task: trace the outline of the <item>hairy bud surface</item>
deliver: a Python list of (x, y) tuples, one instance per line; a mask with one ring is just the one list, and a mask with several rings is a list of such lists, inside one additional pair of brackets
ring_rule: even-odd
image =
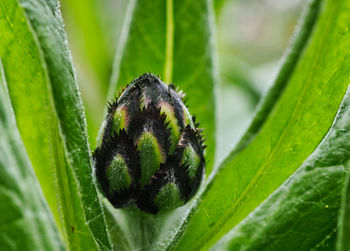
[(93, 156), (96, 178), (103, 193), (114, 207), (118, 208), (135, 206), (144, 211), (155, 214), (159, 211), (173, 209), (186, 203), (196, 192), (200, 184), (205, 167), (205, 163), (203, 151), (205, 147), (201, 136), (201, 132), (182, 100), (182, 93), (176, 91), (172, 85), (167, 85), (158, 78), (152, 74), (145, 74), (131, 82), (114, 102), (110, 103), (107, 116), (104, 122), (99, 144)]

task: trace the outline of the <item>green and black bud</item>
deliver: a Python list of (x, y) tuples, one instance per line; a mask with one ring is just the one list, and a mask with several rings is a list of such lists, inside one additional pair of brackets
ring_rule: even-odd
[(203, 152), (204, 148), (201, 132), (182, 100), (182, 94), (175, 91), (172, 85), (167, 85), (154, 75), (150, 74), (144, 74), (130, 83), (117, 99), (109, 105), (108, 113), (102, 129), (102, 134), (99, 145), (95, 151), (94, 157), (95, 173), (101, 189), (113, 206), (117, 208), (135, 206), (144, 211), (155, 213), (161, 210), (167, 210), (175, 208), (184, 204), (194, 195), (200, 184), (204, 172), (205, 164)]

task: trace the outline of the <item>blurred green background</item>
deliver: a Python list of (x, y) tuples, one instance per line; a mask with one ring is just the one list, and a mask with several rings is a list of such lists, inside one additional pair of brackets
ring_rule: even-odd
[[(217, 93), (217, 112), (218, 116), (217, 131), (218, 143), (217, 162), (221, 161), (235, 145), (251, 120), (256, 106), (271, 82), (278, 68), (280, 60), (292, 35), (304, 1), (298, 0), (215, 0), (214, 4), (216, 16), (216, 43), (218, 55), (220, 75), (220, 81)], [(98, 129), (104, 117), (104, 109), (107, 101), (106, 96), (111, 74), (113, 61), (122, 28), (128, 0), (61, 0), (63, 16), (68, 34), (68, 38), (77, 72), (78, 81), (86, 110), (90, 144), (94, 149)]]

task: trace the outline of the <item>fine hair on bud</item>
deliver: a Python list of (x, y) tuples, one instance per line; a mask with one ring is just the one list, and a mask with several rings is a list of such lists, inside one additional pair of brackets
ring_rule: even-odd
[(115, 208), (136, 207), (143, 211), (154, 214), (159, 212), (173, 209), (183, 205), (193, 197), (201, 183), (205, 167), (204, 150), (205, 148), (200, 129), (183, 101), (184, 95), (182, 91), (178, 91), (173, 84), (166, 84), (153, 74), (147, 73), (132, 81), (120, 94), (116, 99), (108, 104), (108, 112), (102, 127), (97, 146), (93, 156), (96, 177), (101, 191), (104, 195)]

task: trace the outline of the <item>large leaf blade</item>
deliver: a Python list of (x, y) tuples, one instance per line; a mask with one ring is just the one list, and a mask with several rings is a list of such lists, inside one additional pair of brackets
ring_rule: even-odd
[[(107, 229), (104, 218), (104, 214), (98, 196), (92, 175), (90, 152), (87, 139), (86, 124), (84, 113), (71, 61), (71, 56), (66, 41), (66, 35), (63, 29), (63, 21), (60, 12), (58, 2), (54, 0), (50, 1), (36, 0), (23, 0), (22, 3), (29, 19), (40, 43), (41, 49), (43, 51), (45, 63), (47, 67), (50, 80), (54, 106), (57, 113), (58, 120), (64, 148), (66, 152), (67, 161), (72, 170), (78, 185), (78, 190), (82, 203), (85, 219), (96, 242), (101, 249), (110, 249), (111, 247), (107, 233)], [(44, 17), (48, 17), (52, 20), (49, 22)]]
[(63, 250), (63, 245), (59, 236), (57, 227), (50, 212), (34, 173), (30, 162), (19, 134), (10, 101), (5, 80), (5, 75), (0, 60), (0, 174), (0, 213), (0, 229), (1, 233), (0, 238), (0, 250)]
[(350, 153), (350, 92), (348, 91), (344, 99), (334, 123), (327, 135), (315, 151), (291, 177), (285, 182), (265, 201), (236, 227), (221, 239), (212, 249), (217, 250), (245, 250), (249, 249), (258, 250), (309, 250), (318, 246), (324, 239), (333, 234), (337, 224), (337, 216), (340, 205), (341, 193), (345, 178), (350, 169)]
[[(6, 75), (8, 79), (9, 91), (12, 100), (20, 131), (37, 175), (46, 197), (58, 223), (68, 245), (73, 249), (96, 249), (91, 232), (102, 247), (109, 247), (108, 239), (103, 218), (103, 214), (92, 179), (89, 152), (85, 134), (84, 118), (79, 95), (75, 81), (58, 5), (57, 1), (19, 1), (1, 1), (1, 33), (0, 54), (3, 59)], [(86, 225), (86, 219), (89, 224), (90, 230)]]
[[(49, 204), (53, 211), (56, 219), (59, 219), (56, 201), (49, 191), (55, 190), (53, 169), (42, 167), (42, 163), (49, 163), (53, 160), (51, 166), (58, 166), (62, 163), (45, 149), (53, 149), (58, 152), (55, 148), (53, 140), (42, 140), (42, 136), (49, 131), (46, 127), (47, 124), (53, 123), (54, 118), (44, 110), (48, 110), (48, 93), (45, 81), (45, 71), (43, 71), (39, 57), (39, 52), (33, 38), (25, 21), (24, 13), (16, 1), (0, 2), (1, 9), (0, 16), (1, 24), (1, 33), (0, 56), (2, 59), (8, 84), (9, 92), (15, 113), (17, 117), (17, 124), (25, 145), (28, 149), (28, 154), (31, 160), (37, 176), (42, 187)], [(35, 119), (29, 115), (34, 111), (39, 119)], [(28, 96), (24, 99), (19, 98), (17, 99), (12, 97), (16, 96), (21, 97), (25, 95)], [(37, 97), (29, 94), (37, 92)], [(39, 146), (43, 147), (42, 151)]]
[[(300, 166), (310, 153), (315, 149), (326, 133), (329, 128), (349, 82), (349, 59), (347, 54), (350, 43), (348, 30), (349, 18), (348, 14), (349, 2), (341, 1), (336, 5), (328, 1), (324, 5), (311, 40), (307, 44), (306, 50), (302, 53), (300, 58), (282, 94), (261, 128), (260, 132), (248, 146), (236, 155), (234, 151), (232, 157), (227, 159), (222, 168), (210, 184), (199, 207), (195, 213), (183, 238), (178, 245), (178, 249), (186, 248), (197, 249), (210, 247), (231, 228), (242, 220)], [(310, 8), (318, 8), (320, 1), (313, 1)]]
[(342, 195), (342, 200), (341, 207), (339, 213), (337, 238), (336, 243), (336, 249), (340, 251), (350, 250), (350, 245), (348, 236), (350, 231), (350, 214), (349, 216), (350, 208), (350, 186), (349, 184), (350, 176), (348, 173), (348, 175), (345, 182)]
[(209, 14), (211, 7), (209, 1), (175, 1), (171, 0), (163, 1), (152, 1), (136, 0), (130, 1), (124, 27), (116, 56), (113, 75), (110, 88), (109, 98), (113, 98), (123, 87), (141, 74), (149, 72), (159, 75), (161, 79), (168, 84), (172, 82), (186, 93), (191, 113), (195, 115), (203, 128), (208, 148), (206, 156), (208, 162), (206, 174), (213, 169), (215, 149), (215, 115), (214, 92), (216, 78), (215, 59), (213, 52), (211, 20)]
[[(198, 1), (155, 1), (151, 2), (143, 0), (130, 1), (122, 35), (117, 51), (114, 69), (114, 75), (111, 82), (110, 97), (114, 97), (116, 92), (140, 74), (148, 71), (158, 75), (167, 83), (172, 82), (186, 92), (190, 111), (197, 116), (198, 121), (200, 121), (207, 139), (208, 150), (206, 154), (207, 164), (207, 174), (211, 171), (214, 164), (215, 142), (215, 111), (214, 100), (215, 78), (215, 64), (212, 40), (212, 24), (211, 1), (202, 0)], [(142, 249), (164, 250), (172, 239), (177, 235), (178, 231), (182, 231), (182, 225), (196, 201), (195, 199), (186, 205), (174, 211), (156, 215), (148, 215), (126, 210), (113, 210), (114, 219), (118, 219), (132, 249)]]
[(0, 17), (2, 21), (0, 26), (1, 34), (0, 54), (5, 65), (4, 74), (6, 74), (11, 99), (17, 119), (18, 127), (37, 176), (46, 198), (59, 226), (60, 231), (66, 242), (67, 246), (78, 247), (92, 247), (93, 241), (85, 224), (79, 198), (75, 188), (76, 184), (67, 164), (60, 135), (56, 116), (50, 100), (50, 94), (46, 69), (43, 64), (39, 47), (30, 27), (27, 22), (24, 10), (20, 6), (17, 1), (0, 2), (1, 10)]
[[(200, 126), (204, 128), (203, 134), (206, 139), (205, 144), (207, 145), (206, 156), (206, 174), (210, 174), (214, 164), (216, 140), (215, 139), (215, 126), (216, 120), (215, 111), (215, 84), (217, 80), (217, 70), (214, 40), (214, 24), (211, 1), (173, 1), (173, 10), (167, 10), (169, 18), (169, 12), (173, 11), (174, 34), (173, 38), (174, 42), (172, 50), (173, 50), (173, 62), (168, 68), (173, 68), (172, 73), (172, 78), (165, 76), (167, 82), (172, 81), (187, 93), (187, 103), (191, 113), (195, 115), (200, 123)], [(166, 59), (170, 60), (168, 56)]]
[(317, 0), (315, 1), (309, 1), (309, 7), (305, 10), (300, 19), (300, 24), (297, 25), (291, 45), (287, 49), (282, 60), (283, 62), (273, 82), (272, 86), (260, 102), (256, 110), (256, 114), (253, 119), (249, 127), (229, 157), (231, 158), (238, 152), (247, 146), (255, 137), (259, 132), (262, 126), (266, 121), (283, 92), (289, 81), (308, 42), (314, 26), (317, 20), (321, 1)]

